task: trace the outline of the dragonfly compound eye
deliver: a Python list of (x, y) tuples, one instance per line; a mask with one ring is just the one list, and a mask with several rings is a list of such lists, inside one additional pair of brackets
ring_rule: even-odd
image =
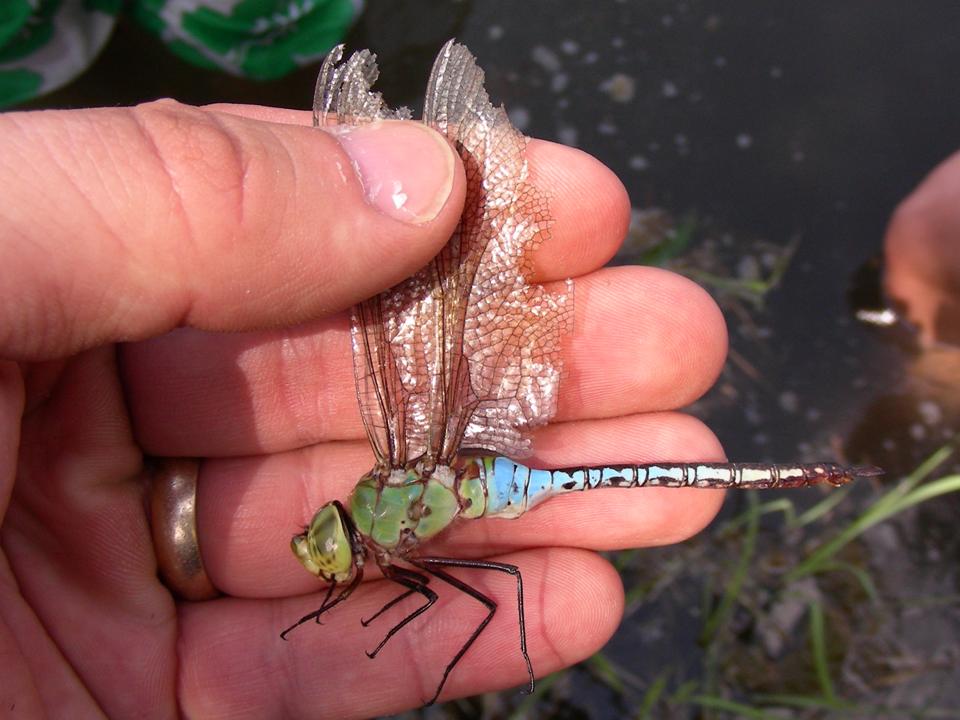
[(344, 582), (351, 577), (353, 570), (353, 555), (348, 533), (339, 509), (335, 503), (328, 503), (317, 512), (305, 532), (295, 536), (291, 542), (291, 549), (302, 565), (310, 572), (332, 582)]

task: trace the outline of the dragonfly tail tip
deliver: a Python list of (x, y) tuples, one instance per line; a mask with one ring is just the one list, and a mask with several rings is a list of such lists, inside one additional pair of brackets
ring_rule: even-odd
[(849, 469), (849, 474), (855, 477), (864, 478), (877, 477), (885, 474), (885, 471), (880, 467), (869, 465), (861, 465), (859, 466), (854, 466)]

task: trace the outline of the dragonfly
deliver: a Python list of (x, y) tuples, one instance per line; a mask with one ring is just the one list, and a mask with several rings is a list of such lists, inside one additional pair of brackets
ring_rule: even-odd
[[(422, 121), (448, 137), (463, 161), (468, 185), (460, 224), (436, 258), (409, 279), (353, 307), (351, 331), (357, 396), (365, 430), (376, 461), (343, 504), (336, 499), (322, 506), (291, 543), (294, 555), (308, 571), (329, 584), (320, 606), (282, 632), (284, 640), (292, 630), (327, 613), (352, 595), (370, 562), (403, 591), (362, 624), (367, 625), (410, 596), (419, 595), (423, 602), (393, 625), (368, 656), (374, 659), (394, 635), (431, 608), (439, 597), (430, 583), (433, 578), (477, 600), (488, 612), (446, 666), (428, 705), (436, 701), (452, 671), (490, 623), (498, 607), (494, 600), (449, 572), (453, 567), (495, 571), (515, 577), (521, 653), (533, 692), (535, 677), (527, 648), (522, 574), (518, 566), (490, 560), (430, 556), (420, 547), (457, 521), (480, 518), (515, 518), (555, 495), (604, 488), (679, 487), (724, 488), (792, 488), (827, 483), (838, 487), (858, 477), (880, 475), (879, 468), (834, 464), (657, 463), (547, 469), (530, 468), (517, 462), (530, 452), (529, 430), (546, 423), (555, 413), (562, 372), (561, 344), (572, 331), (573, 282), (554, 294), (530, 281), (530, 252), (549, 239), (550, 214), (546, 195), (528, 181), (524, 136), (511, 124), (503, 107), (493, 107), (484, 87), (484, 74), (467, 48), (451, 40), (440, 50), (428, 80)], [(313, 126), (351, 125), (412, 117), (408, 109), (391, 110), (372, 88), (378, 74), (375, 55), (364, 49), (343, 60), (343, 45), (330, 52), (320, 71), (314, 98)]]

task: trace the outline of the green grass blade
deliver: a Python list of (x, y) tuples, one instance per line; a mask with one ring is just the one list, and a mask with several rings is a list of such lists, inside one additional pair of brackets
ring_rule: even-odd
[[(788, 498), (776, 498), (778, 499), (761, 503), (755, 513), (761, 516), (778, 512), (783, 513), (784, 521), (790, 527), (796, 522), (796, 512), (794, 503)], [(751, 507), (747, 510), (732, 518), (723, 525), (719, 532), (722, 537), (727, 537), (746, 525), (755, 511)]]
[(625, 687), (617, 668), (601, 651), (596, 653), (587, 660), (586, 664), (590, 671), (612, 690), (620, 696), (624, 693)]
[(638, 264), (661, 267), (665, 266), (672, 260), (678, 258), (686, 252), (692, 243), (698, 223), (696, 215), (691, 213), (683, 218), (663, 240), (641, 254)]
[(691, 702), (706, 709), (730, 712), (735, 713), (738, 718), (746, 718), (750, 720), (775, 720), (776, 716), (750, 706), (723, 698), (712, 696), (697, 695), (691, 698)]
[(762, 309), (767, 295), (779, 285), (791, 262), (799, 243), (795, 240), (784, 247), (777, 257), (775, 264), (766, 278), (748, 279), (720, 276), (694, 268), (685, 268), (680, 271), (698, 283), (739, 298), (752, 304), (758, 309)]
[(853, 489), (853, 485), (848, 485), (835, 490), (831, 490), (823, 499), (801, 514), (796, 520), (795, 527), (802, 527), (815, 522), (821, 519), (831, 512), (835, 507), (842, 503)]
[(905, 497), (903, 502), (899, 510), (903, 510), (931, 499), (960, 490), (960, 474), (943, 477), (926, 484), (918, 488)]
[(802, 695), (778, 694), (762, 694), (754, 696), (755, 701), (770, 705), (785, 706), (815, 710), (819, 709), (837, 712), (862, 712), (866, 709), (861, 705), (836, 699), (832, 701), (822, 697)]
[(687, 680), (682, 683), (673, 694), (671, 699), (674, 703), (681, 704), (691, 702), (700, 686), (696, 680)]
[(754, 556), (759, 523), (759, 504), (755, 494), (751, 493), (748, 497), (749, 509), (749, 515), (745, 533), (741, 546), (741, 550), (732, 579), (728, 584), (715, 610), (707, 617), (700, 635), (700, 641), (707, 646), (714, 638), (718, 629), (726, 622), (732, 610), (750, 569), (751, 560)]
[(762, 309), (766, 295), (772, 288), (768, 280), (747, 280), (720, 276), (715, 274), (695, 269), (683, 269), (682, 273), (699, 284), (706, 286), (714, 290), (728, 294), (750, 303), (759, 309)]
[(960, 476), (949, 476), (917, 488), (916, 486), (951, 455), (953, 450), (948, 446), (939, 450), (899, 484), (885, 494), (832, 540), (821, 546), (785, 576), (788, 583), (810, 574), (821, 571), (843, 547), (870, 528), (920, 502), (960, 489)]
[(831, 703), (836, 703), (837, 699), (829, 665), (824, 616), (822, 607), (818, 601), (810, 604), (810, 625), (809, 629), (814, 666), (819, 685), (824, 698)]
[(850, 715), (858, 719), (867, 717), (876, 719), (885, 718), (892, 720), (905, 720), (909, 718), (919, 720), (929, 719), (958, 720), (960, 716), (960, 710), (954, 708), (887, 706), (837, 700), (833, 704), (822, 698), (801, 695), (779, 694), (761, 694), (753, 697), (754, 701), (773, 706), (800, 708), (807, 710), (829, 711), (835, 714)]
[(656, 677), (644, 694), (640, 702), (637, 716), (637, 720), (652, 720), (653, 716), (651, 714), (657, 703), (663, 694), (669, 678), (669, 673), (665, 672)]
[(834, 560), (834, 561), (826, 563), (821, 567), (822, 571), (843, 571), (848, 572), (854, 576), (869, 599), (875, 604), (880, 602), (880, 597), (875, 584), (869, 572), (863, 568), (847, 562)]

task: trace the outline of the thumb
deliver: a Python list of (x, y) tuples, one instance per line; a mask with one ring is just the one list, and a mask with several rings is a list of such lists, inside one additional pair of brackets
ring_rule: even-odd
[(5, 114), (0, 122), (0, 257), (0, 358), (35, 359), (63, 356), (103, 342), (140, 339), (183, 325), (209, 330), (240, 330), (292, 324), (344, 308), (411, 275), (438, 252), (460, 220), (465, 184), (462, 166), (445, 138), (420, 124), (390, 120), (328, 133), (307, 126), (309, 114), (263, 108), (193, 108), (169, 100), (128, 108)]

